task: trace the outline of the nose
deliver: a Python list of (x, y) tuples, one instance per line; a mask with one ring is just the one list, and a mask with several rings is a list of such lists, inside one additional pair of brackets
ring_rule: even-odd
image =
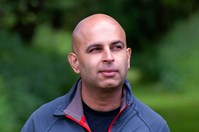
[(104, 49), (103, 58), (103, 62), (108, 62), (109, 63), (114, 61), (114, 57), (113, 54), (110, 49), (106, 49), (105, 51)]

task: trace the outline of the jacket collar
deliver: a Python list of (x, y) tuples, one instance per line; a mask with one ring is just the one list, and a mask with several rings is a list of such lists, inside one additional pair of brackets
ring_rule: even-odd
[[(81, 77), (74, 85), (69, 92), (69, 93), (64, 96), (60, 103), (57, 107), (53, 115), (56, 116), (61, 116), (68, 115), (72, 117), (77, 120), (82, 120), (80, 119), (84, 116), (82, 103), (81, 90)], [(133, 100), (132, 99), (132, 93), (130, 85), (128, 81), (126, 80), (124, 81), (123, 92), (123, 96), (121, 102), (121, 109), (125, 108), (126, 106), (132, 104)]]
[(66, 115), (68, 115), (72, 117), (76, 120), (81, 120), (84, 115), (82, 102), (81, 91), (81, 79), (78, 83), (76, 92), (74, 97), (68, 106), (65, 108), (64, 113)]

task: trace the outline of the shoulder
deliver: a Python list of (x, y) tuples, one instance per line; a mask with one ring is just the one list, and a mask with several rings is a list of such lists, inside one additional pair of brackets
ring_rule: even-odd
[(62, 97), (59, 97), (49, 102), (44, 104), (41, 106), (34, 112), (33, 113), (31, 116), (32, 117), (40, 117), (40, 119), (42, 115), (44, 116), (53, 115), (53, 113), (54, 113), (56, 109), (60, 107), (60, 105), (64, 105), (64, 101), (63, 103), (65, 96), (60, 96)]
[(132, 103), (131, 109), (136, 112), (136, 114), (140, 120), (141, 121), (147, 126), (150, 131), (155, 132), (160, 132), (158, 131), (165, 132), (169, 132), (169, 129), (167, 123), (158, 113), (153, 110), (148, 106), (136, 98), (134, 98), (133, 105)]
[(22, 132), (27, 132), (25, 131), (33, 132), (38, 130), (36, 129), (39, 129), (43, 131), (47, 129), (55, 122), (58, 118), (54, 116), (54, 114), (55, 112), (60, 110), (60, 115), (62, 115), (63, 111), (61, 111), (61, 110), (63, 106), (63, 110), (66, 105), (66, 100), (65, 100), (67, 95), (66, 95), (57, 98), (45, 104), (40, 107), (35, 111), (34, 111), (25, 124), (22, 129)]

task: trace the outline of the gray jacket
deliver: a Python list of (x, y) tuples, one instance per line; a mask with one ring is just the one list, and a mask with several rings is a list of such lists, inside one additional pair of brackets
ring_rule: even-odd
[[(78, 80), (67, 94), (52, 101), (42, 106), (33, 113), (27, 121), (21, 131), (22, 132), (91, 132), (89, 127), (86, 121), (83, 110), (81, 96), (81, 80)], [(129, 82), (125, 80), (124, 84), (123, 97), (122, 101), (121, 110), (112, 122), (109, 128), (108, 132), (170, 132), (170, 131), (165, 120), (159, 115), (150, 108), (133, 96)]]

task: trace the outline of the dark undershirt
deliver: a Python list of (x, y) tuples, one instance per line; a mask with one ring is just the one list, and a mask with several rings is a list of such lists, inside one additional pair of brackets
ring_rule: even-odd
[(110, 125), (113, 120), (118, 113), (119, 113), (120, 107), (111, 111), (105, 112), (96, 111), (92, 109), (83, 102), (83, 107), (85, 116), (89, 126), (92, 132), (107, 132)]

